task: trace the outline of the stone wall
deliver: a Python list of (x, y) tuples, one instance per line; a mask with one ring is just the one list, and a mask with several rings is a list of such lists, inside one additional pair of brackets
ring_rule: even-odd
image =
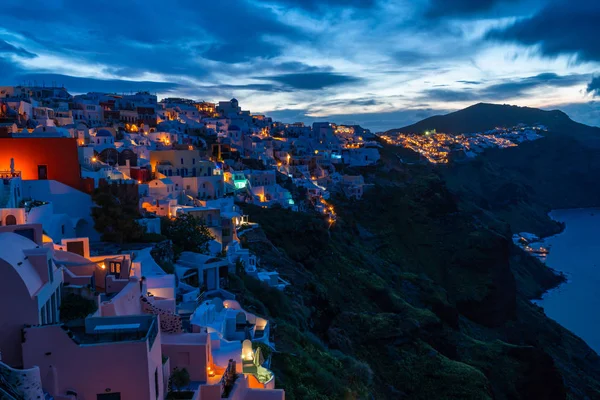
[(142, 311), (149, 314), (160, 315), (160, 324), (161, 332), (170, 333), (179, 333), (183, 332), (182, 323), (181, 317), (168, 310), (161, 309), (151, 304), (147, 298), (143, 296), (141, 296)]
[(42, 389), (40, 371), (38, 367), (22, 370), (12, 368), (1, 362), (0, 363), (0, 387), (6, 392), (19, 398), (35, 400), (39, 399), (44, 400), (44, 393)]

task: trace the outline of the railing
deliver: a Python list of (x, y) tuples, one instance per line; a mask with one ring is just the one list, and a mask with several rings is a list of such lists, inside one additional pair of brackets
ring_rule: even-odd
[(3, 170), (5, 171), (0, 171), (0, 179), (8, 179), (21, 177), (21, 171), (15, 171)]

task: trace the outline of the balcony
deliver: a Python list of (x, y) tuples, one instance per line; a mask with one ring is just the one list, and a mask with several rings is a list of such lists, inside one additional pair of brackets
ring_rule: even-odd
[(158, 327), (156, 315), (140, 315), (138, 316), (98, 317), (89, 317), (84, 320), (74, 321), (63, 326), (67, 331), (69, 335), (77, 344), (84, 345), (90, 345), (108, 343), (140, 341), (144, 341), (148, 340), (150, 349), (151, 349), (158, 334)]

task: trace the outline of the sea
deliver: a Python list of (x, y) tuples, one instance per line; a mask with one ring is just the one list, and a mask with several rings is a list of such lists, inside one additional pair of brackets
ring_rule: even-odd
[(549, 216), (553, 219), (565, 223), (566, 227), (564, 231), (557, 235), (544, 239), (543, 246), (550, 250), (546, 258), (546, 265), (565, 274), (568, 281), (544, 294), (541, 300), (535, 301), (539, 306), (543, 307), (547, 315), (586, 341), (588, 345), (600, 354), (600, 209), (565, 209), (552, 211)]

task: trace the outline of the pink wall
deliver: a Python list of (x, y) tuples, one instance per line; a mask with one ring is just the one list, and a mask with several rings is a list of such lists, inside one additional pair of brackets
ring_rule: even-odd
[(191, 340), (186, 339), (192, 335), (200, 337), (206, 335), (200, 334), (183, 333), (185, 334), (162, 334), (165, 339), (162, 343), (162, 354), (169, 357), (171, 370), (172, 372), (176, 367), (180, 369), (186, 368), (190, 375), (191, 381), (207, 381), (207, 368), (210, 364), (209, 355), (210, 349), (206, 348), (211, 346), (206, 340), (204, 344), (199, 342), (194, 343), (195, 339)]
[[(108, 301), (101, 303), (101, 316), (113, 316), (136, 315), (142, 314), (140, 299), (141, 294), (139, 281), (134, 277), (129, 280), (127, 284), (123, 287), (121, 291)], [(114, 277), (109, 276), (107, 280)]]
[(152, 349), (149, 353), (147, 341), (107, 343), (88, 345), (77, 345), (59, 325), (48, 326), (28, 328), (25, 333), (26, 339), (23, 345), (23, 358), (26, 367), (40, 366), (43, 387), (52, 388), (52, 380), (49, 374), (52, 366), (55, 370), (57, 392), (51, 393), (53, 395), (64, 395), (67, 390), (75, 390), (78, 394), (78, 400), (96, 400), (96, 394), (107, 393), (107, 389), (114, 393), (120, 391), (122, 399), (156, 399), (154, 372), (158, 369), (159, 398), (163, 399), (164, 393), (160, 347), (160, 331)]
[(21, 345), (21, 329), (24, 324), (39, 324), (39, 319), (37, 299), (32, 299), (27, 288), (19, 275), (12, 266), (5, 261), (0, 259), (0, 349), (2, 352), (2, 361), (12, 367), (18, 367), (22, 366)]
[(199, 388), (200, 395), (199, 399), (202, 400), (220, 400), (221, 396), (221, 385), (204, 385)]
[(108, 294), (121, 292), (129, 283), (129, 279), (120, 279), (112, 275), (106, 275), (105, 280), (105, 292)]

